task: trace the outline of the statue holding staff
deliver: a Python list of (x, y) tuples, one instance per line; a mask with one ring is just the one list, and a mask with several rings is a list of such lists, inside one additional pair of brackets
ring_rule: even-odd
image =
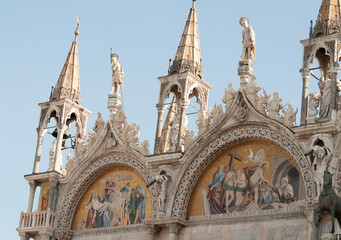
[(254, 32), (252, 27), (250, 25), (249, 27), (249, 22), (248, 18), (244, 17), (243, 16), (240, 20), (240, 24), (242, 27), (243, 42), (242, 40), (243, 47), (241, 59), (241, 61), (249, 60), (252, 61), (255, 56), (256, 47), (255, 40), (255, 32)]
[(123, 69), (121, 65), (118, 61), (119, 57), (116, 53), (112, 53), (111, 51), (111, 60), (112, 78), (112, 87), (111, 94), (114, 94), (119, 95), (120, 87), (122, 87), (123, 83), (124, 73)]

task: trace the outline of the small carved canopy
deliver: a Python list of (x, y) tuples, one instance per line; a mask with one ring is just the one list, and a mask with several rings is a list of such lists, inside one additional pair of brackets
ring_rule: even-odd
[(173, 62), (169, 70), (169, 75), (185, 72), (189, 71), (193, 73), (201, 79), (203, 79), (203, 74), (201, 54), (199, 35), (198, 27), (197, 14), (195, 6), (195, 1), (193, 1), (193, 6), (190, 11), (183, 33)]
[(340, 0), (323, 0), (320, 9), (318, 17), (314, 28), (311, 37), (314, 38), (322, 36), (324, 36), (332, 34), (336, 32), (340, 32), (341, 22), (341, 9)]

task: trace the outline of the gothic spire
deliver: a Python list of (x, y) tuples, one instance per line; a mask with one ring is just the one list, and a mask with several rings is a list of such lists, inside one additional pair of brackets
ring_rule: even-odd
[(193, 4), (190, 10), (182, 36), (172, 65), (169, 70), (169, 74), (181, 73), (184, 72), (189, 71), (193, 73), (202, 79), (202, 65), (198, 26), (197, 16), (197, 12), (195, 6), (196, 0), (193, 0)]
[(77, 27), (75, 31), (75, 38), (73, 42), (69, 52), (63, 68), (61, 72), (57, 83), (50, 96), (50, 100), (57, 100), (66, 98), (80, 105), (80, 98), (79, 69), (78, 48), (78, 44), (77, 40), (79, 33), (79, 19), (77, 16)]
[(336, 32), (340, 32), (341, 26), (341, 9), (340, 0), (323, 0), (320, 9), (319, 13), (313, 33), (313, 37), (323, 36), (335, 33)]

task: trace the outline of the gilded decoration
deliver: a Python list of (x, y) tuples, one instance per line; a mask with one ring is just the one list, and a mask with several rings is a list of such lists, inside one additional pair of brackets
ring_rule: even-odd
[(121, 226), (142, 223), (142, 220), (151, 218), (152, 213), (151, 202), (151, 197), (145, 182), (135, 169), (127, 167), (114, 167), (101, 175), (92, 183), (83, 195), (77, 207), (72, 224), (72, 230), (90, 229), (99, 228)]
[(48, 184), (46, 184), (41, 187), (41, 197), (39, 207), (40, 211), (47, 211), (48, 205), (49, 196), (50, 192), (50, 185)]
[[(70, 229), (72, 224), (73, 217), (81, 197), (82, 197), (89, 187), (98, 177), (98, 173), (102, 172), (105, 169), (112, 169), (117, 166), (125, 166), (131, 169), (135, 169), (141, 178), (146, 182), (150, 182), (154, 179), (149, 173), (143, 164), (138, 160), (123, 156), (110, 156), (99, 160), (95, 162), (91, 165), (87, 167), (87, 170), (77, 177), (72, 185), (67, 191), (61, 205), (60, 213), (58, 219), (58, 228), (63, 228)], [(153, 201), (152, 210), (152, 218), (156, 218), (156, 190), (153, 185), (149, 190), (151, 194), (151, 200), (148, 201)]]
[(191, 196), (187, 213), (188, 217), (192, 216), (196, 216), (220, 214), (259, 210), (279, 209), (294, 205), (298, 200), (302, 200), (304, 195), (302, 180), (298, 171), (293, 165), (294, 161), (288, 153), (276, 145), (266, 141), (249, 141), (237, 145), (224, 151), (213, 160), (210, 165), (206, 168), (197, 182)]
[[(224, 134), (207, 145), (207, 147), (198, 153), (197, 157), (188, 163), (185, 169), (180, 174), (182, 177), (176, 182), (177, 193), (172, 205), (172, 217), (186, 217), (188, 206), (189, 208), (189, 200), (191, 196), (192, 190), (195, 186), (197, 181), (208, 165), (216, 159), (221, 153), (237, 144), (252, 140), (257, 141), (265, 141), (279, 147), (291, 157), (287, 159), (293, 159), (294, 161), (290, 162), (298, 171), (302, 178), (304, 187), (301, 194), (305, 197), (304, 206), (310, 206), (314, 203), (315, 189), (309, 162), (307, 160), (296, 144), (288, 139), (288, 138), (264, 126), (240, 126)], [(258, 152), (254, 152), (255, 155)]]

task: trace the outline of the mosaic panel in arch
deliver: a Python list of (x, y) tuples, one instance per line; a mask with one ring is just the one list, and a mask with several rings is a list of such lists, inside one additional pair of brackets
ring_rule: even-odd
[(72, 224), (72, 230), (90, 229), (128, 225), (141, 223), (145, 219), (150, 219), (152, 210), (151, 207), (151, 198), (145, 182), (135, 169), (127, 167), (115, 167), (101, 175), (91, 184), (82, 197), (76, 209)]
[(226, 150), (217, 156), (204, 171), (197, 182), (192, 192), (187, 213), (187, 217), (230, 213), (239, 212), (261, 210), (278, 209), (296, 205), (299, 200), (303, 200), (304, 196), (303, 182), (291, 156), (284, 150), (275, 144), (265, 141), (249, 141), (237, 145)]

